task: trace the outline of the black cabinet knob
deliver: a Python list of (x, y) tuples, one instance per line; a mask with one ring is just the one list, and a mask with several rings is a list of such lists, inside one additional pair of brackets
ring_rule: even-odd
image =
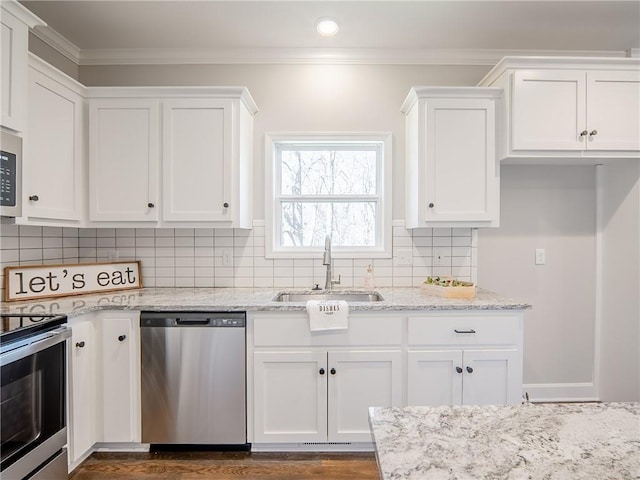
[(456, 372), (459, 374), (463, 372), (463, 369), (462, 368), (458, 366), (457, 368), (456, 366)]
[(78, 342), (74, 345), (78, 348), (84, 348), (85, 344), (84, 340), (79, 342)]
[(147, 208), (154, 208), (155, 206), (155, 204), (150, 202), (149, 202), (147, 206), (149, 207)]
[(326, 374), (325, 373), (325, 369), (323, 368), (322, 368), (319, 370), (319, 374), (322, 375)]
[(430, 208), (434, 208), (435, 204), (434, 206), (434, 203), (429, 203), (428, 206)]
[(224, 208), (228, 208), (229, 207), (229, 203), (225, 202), (223, 205)]
[(335, 376), (336, 372), (335, 368), (331, 368), (330, 372), (333, 376), (334, 374)]
[(126, 335), (120, 335), (119, 337), (118, 335), (118, 339), (121, 343), (122, 342), (126, 339)]
[(39, 200), (39, 196), (37, 195), (33, 195), (28, 197), (30, 201), (34, 201), (35, 202)]
[(466, 370), (469, 373), (473, 373), (473, 368), (468, 366), (467, 365)]

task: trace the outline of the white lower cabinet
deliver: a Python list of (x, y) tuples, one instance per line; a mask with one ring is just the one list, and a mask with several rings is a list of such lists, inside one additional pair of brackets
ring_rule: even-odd
[(340, 351), (328, 353), (328, 442), (372, 442), (368, 418), (368, 407), (387, 407), (400, 405), (402, 388), (401, 375), (401, 351)]
[(373, 406), (395, 406), (400, 404), (401, 386), (401, 351), (372, 351), (328, 351), (255, 352), (254, 357), (254, 387), (255, 395), (254, 416), (255, 432), (254, 439), (255, 443), (324, 442), (371, 442), (368, 420), (368, 407)]
[(69, 459), (72, 464), (82, 458), (92, 447), (96, 440), (95, 429), (96, 393), (96, 360), (97, 350), (94, 314), (87, 314), (72, 320), (71, 324), (72, 332), (69, 356), (69, 420), (68, 424), (69, 450)]
[(121, 311), (106, 311), (83, 315), (70, 319), (72, 333), (69, 360), (69, 433), (70, 461), (72, 465), (85, 457), (97, 443), (128, 443), (140, 441), (140, 375), (139, 338), (139, 312)]
[(140, 436), (140, 378), (139, 331), (138, 314), (129, 312), (106, 312), (99, 314), (101, 331), (101, 379), (102, 383), (101, 400), (102, 411), (99, 417), (102, 425), (100, 442), (140, 442)]
[(327, 392), (326, 369), (326, 352), (295, 351), (293, 352), (255, 352), (254, 357), (254, 417), (255, 431), (254, 442), (327, 442)]
[(518, 372), (517, 368), (519, 353), (516, 349), (487, 349), (483, 350), (413, 350), (408, 352), (408, 405), (500, 405), (520, 402), (521, 393), (518, 382)]
[(368, 415), (368, 408), (409, 405), (519, 404), (522, 396), (522, 355), (524, 315), (522, 311), (484, 311), (462, 310), (429, 312), (354, 312), (349, 318), (349, 327), (345, 330), (310, 332), (307, 315), (296, 312), (257, 312), (248, 314), (249, 441), (267, 449), (279, 448), (275, 444), (302, 444), (302, 448), (323, 448), (327, 444), (351, 445), (371, 443)]

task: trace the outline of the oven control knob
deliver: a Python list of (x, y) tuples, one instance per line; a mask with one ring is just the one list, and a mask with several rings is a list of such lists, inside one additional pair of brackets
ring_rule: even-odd
[(118, 335), (118, 339), (121, 343), (122, 342), (126, 339), (126, 335), (120, 335), (119, 337)]
[(77, 342), (76, 345), (77, 348), (84, 348), (85, 344), (85, 342), (83, 341), (79, 341), (81, 342)]

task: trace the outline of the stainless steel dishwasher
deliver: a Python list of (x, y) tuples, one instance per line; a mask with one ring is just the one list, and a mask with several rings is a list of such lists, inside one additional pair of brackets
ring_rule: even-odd
[(142, 392), (141, 396), (142, 442), (159, 445), (197, 445), (248, 446), (246, 431), (246, 363), (245, 313), (197, 312), (143, 312), (141, 314), (141, 348)]

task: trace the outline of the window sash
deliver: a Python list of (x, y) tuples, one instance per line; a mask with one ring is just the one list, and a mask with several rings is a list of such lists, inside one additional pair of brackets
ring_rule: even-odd
[[(390, 175), (391, 136), (387, 134), (363, 134), (343, 135), (322, 134), (327, 140), (307, 140), (287, 139), (288, 135), (274, 135), (266, 134), (267, 146), (266, 153), (271, 159), (267, 180), (268, 184), (266, 191), (269, 197), (267, 207), (272, 206), (272, 211), (266, 212), (268, 241), (266, 252), (268, 257), (276, 257), (282, 255), (286, 257), (301, 257), (308, 258), (323, 250), (320, 246), (282, 246), (282, 226), (283, 204), (295, 202), (306, 203), (373, 203), (375, 207), (375, 246), (339, 246), (334, 244), (333, 249), (337, 256), (358, 257), (390, 257), (391, 225), (390, 207), (391, 202), (390, 179), (384, 178)], [(294, 151), (361, 151), (376, 152), (375, 173), (375, 194), (352, 194), (324, 195), (282, 193), (282, 160), (283, 152)], [(348, 140), (336, 140), (336, 138), (348, 138)], [(291, 134), (294, 138), (302, 134)], [(310, 133), (309, 137), (317, 136)]]

